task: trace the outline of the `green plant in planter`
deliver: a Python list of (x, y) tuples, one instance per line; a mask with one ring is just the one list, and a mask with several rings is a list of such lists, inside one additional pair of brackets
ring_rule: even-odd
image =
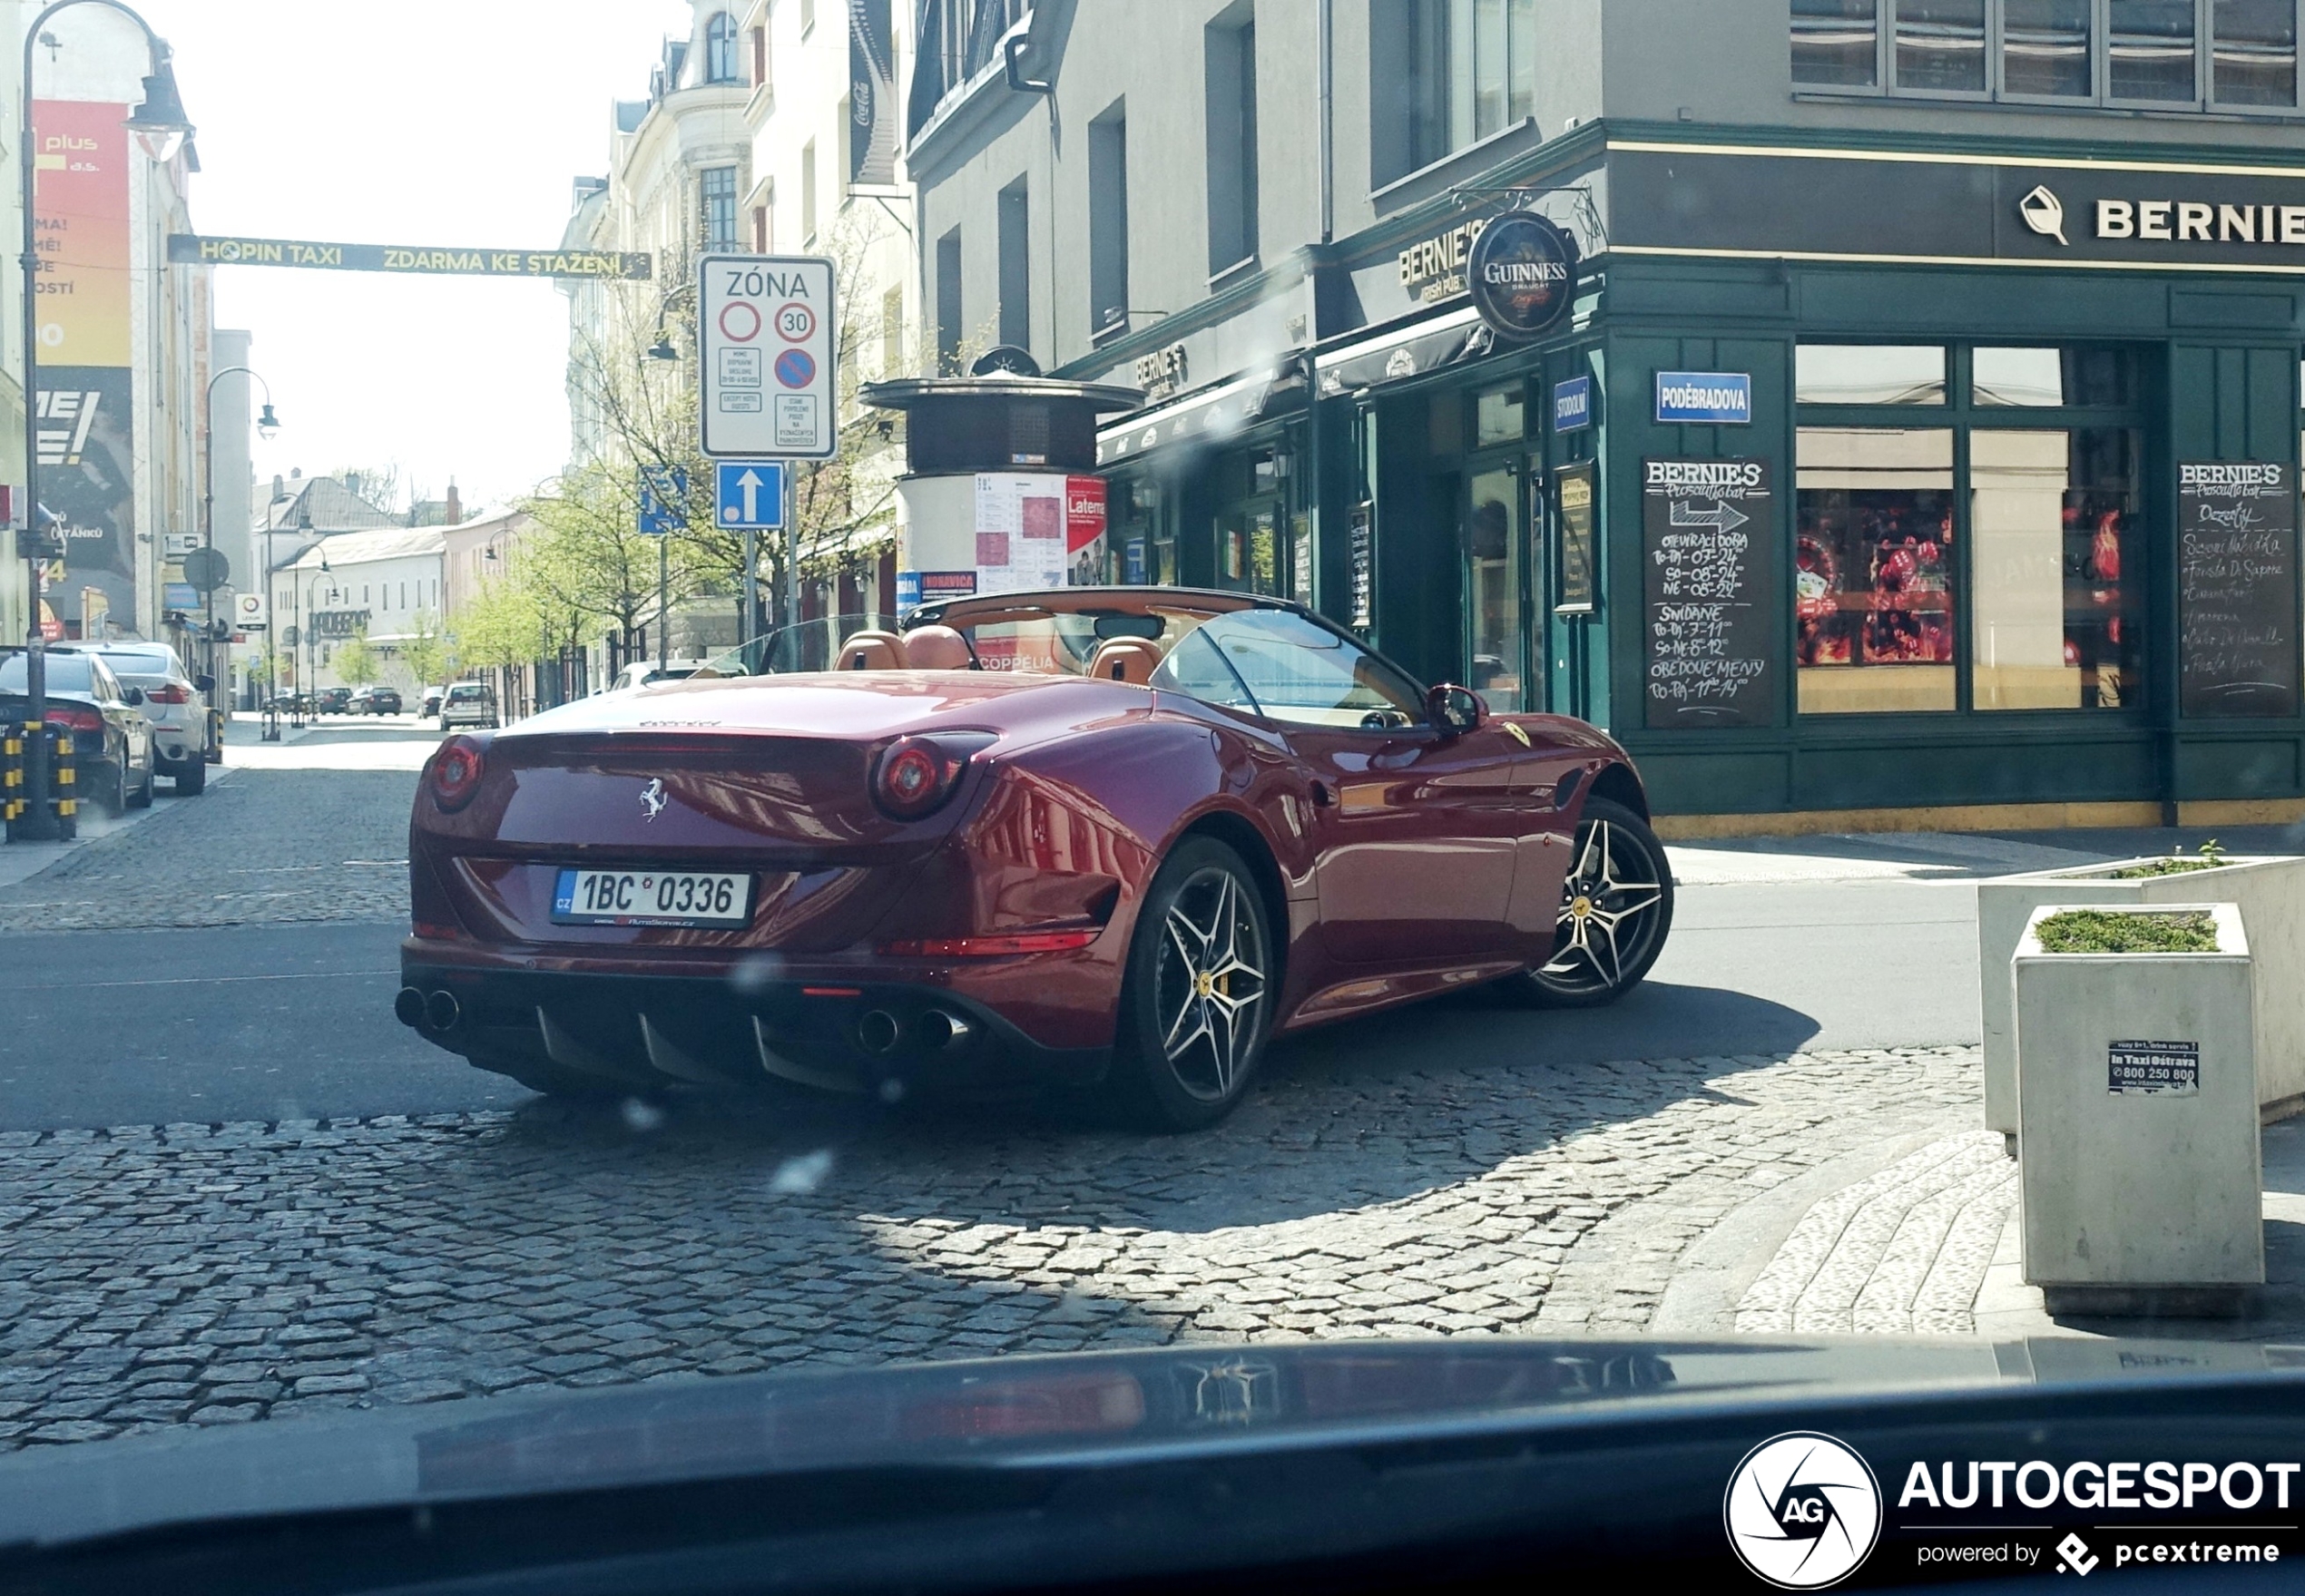
[(2213, 918), (2204, 911), (2098, 910), (2082, 909), (2064, 911), (2040, 922), (2036, 934), (2043, 951), (2055, 954), (2212, 953), (2219, 950)]
[(2224, 851), (2217, 839), (2212, 838), (2202, 844), (2196, 857), (2177, 856), (2121, 869), (2111, 873), (2109, 879), (2133, 879), (2163, 876), (2219, 867), (2226, 862)]

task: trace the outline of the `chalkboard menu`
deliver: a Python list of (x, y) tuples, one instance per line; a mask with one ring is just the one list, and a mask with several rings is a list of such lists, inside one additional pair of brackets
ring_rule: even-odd
[(2180, 709), (2187, 717), (2289, 717), (2298, 714), (2300, 699), (2298, 501), (2294, 468), (2287, 463), (2180, 463), (2178, 541)]
[(1644, 679), (1645, 725), (1651, 729), (1768, 725), (1775, 719), (1777, 625), (1782, 597), (1776, 576), (1776, 534), (1769, 464), (1761, 460), (1649, 460), (1643, 461)]

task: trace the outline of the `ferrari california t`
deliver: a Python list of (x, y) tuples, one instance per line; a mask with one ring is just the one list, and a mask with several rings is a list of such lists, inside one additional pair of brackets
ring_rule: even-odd
[(570, 704), (502, 730), (449, 737), (427, 764), (413, 806), (409, 857), (414, 934), (405, 942), (398, 1017), (440, 1046), (542, 1092), (584, 1093), (780, 1082), (893, 1099), (914, 1092), (1050, 1089), (1086, 1108), (1162, 1130), (1209, 1125), (1239, 1103), (1269, 1038), (1489, 981), (1544, 1005), (1604, 1004), (1640, 982), (1662, 949), (1673, 911), (1671, 876), (1626, 753), (1590, 725), (1550, 715), (1493, 713), (1465, 687), (1424, 687), (1349, 634), (1292, 603), (1229, 592), (1089, 587), (962, 599), (917, 610), (901, 631), (851, 635), (832, 671), (755, 677), (699, 676)]

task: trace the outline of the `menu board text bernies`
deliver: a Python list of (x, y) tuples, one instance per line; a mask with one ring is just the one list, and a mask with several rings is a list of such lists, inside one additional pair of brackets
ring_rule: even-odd
[(1777, 697), (1776, 530), (1768, 461), (1744, 458), (1721, 460), (1647, 460), (1643, 462), (1643, 546), (1645, 648), (1643, 681), (1644, 724), (1651, 728), (1767, 725), (1773, 721)]

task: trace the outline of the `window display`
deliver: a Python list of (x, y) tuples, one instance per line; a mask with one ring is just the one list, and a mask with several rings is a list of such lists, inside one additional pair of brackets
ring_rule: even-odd
[(1801, 427), (1799, 431), (1795, 595), (1799, 708), (1802, 713), (1947, 710), (1956, 708), (1953, 433), (1948, 429)]
[(1970, 443), (1971, 518), (1975, 554), (1972, 702), (1976, 710), (2114, 709), (2139, 705), (2143, 690), (2143, 557), (2135, 543), (2137, 434), (2120, 427), (2065, 431), (1975, 431)]

